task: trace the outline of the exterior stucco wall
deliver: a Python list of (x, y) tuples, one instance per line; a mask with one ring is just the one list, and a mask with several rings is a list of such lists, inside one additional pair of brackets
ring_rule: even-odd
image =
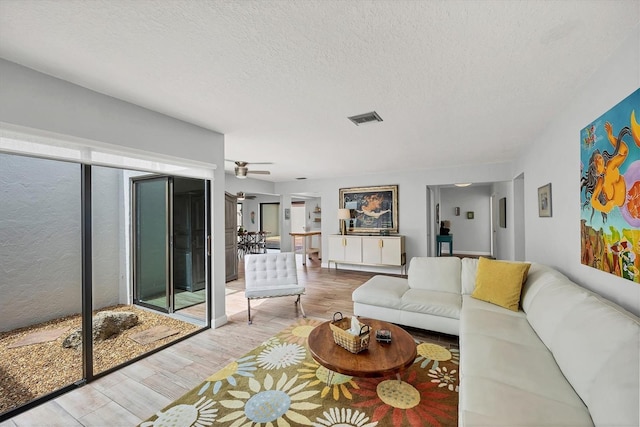
[(81, 257), (80, 166), (76, 164), (0, 154), (0, 270), (0, 332), (79, 312), (81, 307)]

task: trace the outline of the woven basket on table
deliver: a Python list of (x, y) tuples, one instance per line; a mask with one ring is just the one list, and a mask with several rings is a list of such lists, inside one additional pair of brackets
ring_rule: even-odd
[[(343, 317), (341, 312), (336, 312), (333, 316), (333, 320), (330, 324), (334, 340), (337, 344), (352, 353), (358, 353), (368, 348), (370, 337), (370, 329), (369, 325), (362, 325), (361, 327), (360, 334), (356, 336), (348, 332), (351, 326), (351, 319), (348, 317)], [(339, 315), (339, 319), (335, 319), (337, 315)]]

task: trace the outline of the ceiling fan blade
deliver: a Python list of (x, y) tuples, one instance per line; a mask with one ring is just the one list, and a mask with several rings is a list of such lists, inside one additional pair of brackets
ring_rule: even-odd
[(254, 174), (260, 174), (269, 175), (270, 173), (270, 171), (258, 170), (248, 170), (247, 173)]
[(245, 165), (245, 166), (251, 164), (265, 164), (263, 165), (269, 164), (273, 164), (273, 162), (253, 162), (241, 161), (230, 159), (223, 159), (227, 162), (228, 162)]

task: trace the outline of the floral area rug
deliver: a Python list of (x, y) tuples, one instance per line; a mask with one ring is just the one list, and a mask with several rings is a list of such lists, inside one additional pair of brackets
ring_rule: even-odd
[(458, 396), (458, 374), (459, 352), (455, 348), (450, 350), (432, 343), (416, 343), (418, 355), (413, 365), (401, 375), (401, 382), (394, 376), (383, 378), (358, 378), (337, 374), (331, 375), (331, 383), (327, 384), (329, 371), (313, 360), (307, 347), (307, 338), (311, 330), (321, 322), (309, 319), (301, 319), (237, 360), (210, 376), (200, 385), (141, 424), (141, 427), (179, 426), (282, 427), (289, 426), (348, 427), (399, 426), (457, 426)]

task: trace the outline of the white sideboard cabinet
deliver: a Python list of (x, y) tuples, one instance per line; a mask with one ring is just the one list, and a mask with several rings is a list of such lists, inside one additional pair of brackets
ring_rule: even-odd
[(402, 272), (406, 272), (406, 263), (405, 236), (369, 236), (347, 235), (332, 235), (328, 237), (328, 251), (329, 249), (328, 268), (333, 261), (337, 269), (337, 264), (348, 264), (378, 266), (389, 266), (400, 267)]
[(362, 240), (360, 236), (353, 236), (331, 235), (328, 242), (329, 250), (329, 264), (332, 260), (335, 263), (362, 263)]

